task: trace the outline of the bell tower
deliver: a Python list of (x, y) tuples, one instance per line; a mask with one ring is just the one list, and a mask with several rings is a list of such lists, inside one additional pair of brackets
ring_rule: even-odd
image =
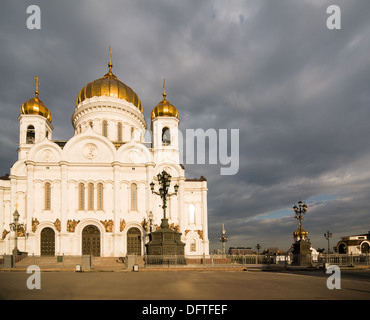
[(153, 139), (154, 161), (156, 163), (165, 162), (179, 164), (179, 145), (178, 138), (179, 114), (177, 109), (170, 102), (166, 100), (165, 83), (165, 79), (163, 82), (163, 99), (153, 110), (151, 114), (151, 124)]
[(27, 153), (33, 145), (47, 138), (51, 140), (52, 136), (53, 127), (51, 124), (52, 116), (49, 110), (39, 98), (39, 84), (38, 77), (35, 77), (36, 84), (35, 97), (23, 103), (20, 109), (20, 117), (19, 115), (20, 128), (19, 143), (18, 154), (19, 160), (27, 158)]

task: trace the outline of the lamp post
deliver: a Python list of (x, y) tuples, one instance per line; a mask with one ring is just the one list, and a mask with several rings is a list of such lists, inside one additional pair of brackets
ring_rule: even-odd
[(16, 256), (20, 254), (20, 253), (17, 246), (18, 246), (18, 231), (21, 230), (24, 226), (23, 224), (19, 224), (19, 218), (20, 216), (17, 209), (18, 205), (16, 205), (16, 209), (14, 213), (13, 214), (13, 220), (14, 222), (9, 224), (11, 230), (15, 232), (15, 236), (14, 238), (15, 242), (13, 251), (12, 252), (14, 256)]
[[(147, 253), (149, 257), (147, 261), (148, 264), (159, 262), (155, 259), (151, 260), (150, 256), (155, 255), (155, 256), (162, 255), (162, 263), (166, 263), (186, 264), (184, 253), (185, 244), (181, 240), (181, 233), (169, 228), (168, 220), (166, 215), (167, 201), (171, 196), (177, 195), (179, 187), (176, 183), (174, 187), (174, 193), (170, 193), (169, 191), (171, 180), (171, 176), (165, 171), (163, 171), (157, 175), (159, 186), (159, 192), (154, 191), (155, 184), (151, 181), (150, 185), (152, 193), (160, 196), (162, 200), (163, 216), (160, 228), (152, 232), (152, 225), (153, 215), (150, 211), (149, 218), (151, 234), (150, 235), (150, 242), (146, 244), (147, 249)], [(172, 257), (174, 254), (175, 258)]]
[(151, 182), (150, 185), (152, 193), (160, 196), (162, 200), (163, 216), (162, 222), (161, 224), (161, 228), (168, 228), (168, 220), (166, 216), (167, 200), (167, 198), (169, 198), (172, 196), (177, 195), (179, 186), (176, 184), (174, 187), (174, 193), (169, 193), (169, 189), (171, 181), (171, 175), (169, 175), (166, 171), (162, 171), (162, 173), (159, 173), (157, 176), (160, 187), (159, 188), (159, 192), (154, 191), (154, 186), (155, 186), (154, 182)]
[(149, 213), (148, 219), (149, 217), (149, 223), (150, 233), (152, 233), (153, 218), (153, 214), (151, 210)]
[(300, 240), (298, 241), (302, 241), (303, 237), (302, 236), (302, 226), (303, 214), (304, 216), (307, 212), (307, 208), (308, 209), (307, 205), (301, 201), (298, 202), (298, 206), (296, 205), (294, 205), (293, 210), (294, 208), (295, 217), (299, 222), (299, 234)]
[(302, 224), (303, 216), (307, 213), (308, 209), (307, 205), (299, 200), (298, 205), (294, 205), (293, 209), (294, 209), (295, 218), (298, 220), (299, 226), (298, 230), (294, 234), (295, 238), (295, 242), (293, 245), (293, 260), (292, 265), (307, 265), (311, 264), (311, 259), (312, 255), (311, 250), (311, 246), (310, 242), (308, 238), (308, 233), (302, 229)]
[(259, 243), (258, 245), (257, 243), (256, 248), (258, 251), (258, 256), (259, 254), (259, 250), (261, 249), (261, 245)]
[(226, 232), (224, 227), (224, 223), (222, 226), (221, 237), (219, 239), (222, 243), (222, 255), (225, 256), (226, 254), (226, 242), (228, 241), (228, 237), (226, 237)]
[(326, 234), (324, 234), (325, 239), (326, 238), (328, 242), (328, 252), (327, 252), (329, 255), (330, 247), (330, 240), (329, 240), (332, 236), (332, 232), (331, 234), (328, 230)]

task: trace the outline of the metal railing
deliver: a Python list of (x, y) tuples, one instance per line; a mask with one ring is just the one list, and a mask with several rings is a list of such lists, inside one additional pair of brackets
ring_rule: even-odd
[[(137, 257), (137, 264), (145, 268), (221, 268), (263, 268), (277, 266), (284, 268), (288, 268), (292, 266), (301, 264), (310, 267), (320, 268), (329, 265), (336, 265), (341, 267), (362, 266), (370, 266), (370, 254), (353, 255), (351, 254), (323, 254), (307, 256), (294, 256), (291, 254), (269, 255), (201, 255), (185, 256), (168, 255), (164, 256), (158, 255), (145, 255), (141, 257)], [(36, 265), (42, 270), (47, 270), (68, 269), (75, 270), (78, 264), (85, 270), (94, 268), (94, 256), (85, 255), (73, 256), (47, 256), (25, 255), (14, 257), (10, 255), (0, 255), (0, 269), (26, 269), (32, 265)], [(121, 258), (123, 262), (126, 259)]]
[(283, 267), (288, 267), (296, 265), (302, 265), (310, 267), (322, 267), (326, 264), (331, 264), (341, 266), (370, 266), (370, 255), (366, 254), (358, 255), (338, 254), (300, 255), (294, 255), (290, 253), (289, 254), (271, 255), (214, 255), (186, 256), (184, 260), (179, 260), (179, 256), (169, 256), (149, 256), (147, 255), (143, 256), (144, 264), (144, 268), (167, 267), (183, 268), (186, 267), (190, 268), (203, 267), (211, 268), (234, 267), (263, 267), (277, 265)]

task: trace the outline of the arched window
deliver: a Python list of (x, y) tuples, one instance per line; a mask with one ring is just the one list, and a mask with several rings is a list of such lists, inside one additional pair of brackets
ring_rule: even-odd
[(132, 185), (131, 183), (131, 210), (132, 210), (136, 211), (137, 209), (137, 186), (134, 182)]
[(194, 204), (190, 204), (189, 207), (189, 224), (195, 224), (195, 208)]
[(135, 136), (135, 131), (134, 127), (131, 127), (131, 140), (134, 140)]
[(45, 210), (51, 210), (51, 184), (49, 183), (45, 183), (45, 191), (44, 189), (45, 195), (45, 206), (44, 204)]
[(162, 129), (162, 145), (170, 145), (171, 143), (170, 133), (170, 129), (166, 127)]
[(122, 142), (122, 123), (118, 123), (117, 128), (117, 141)]
[(93, 122), (91, 121), (89, 121), (89, 125), (93, 130)]
[(89, 183), (88, 186), (88, 210), (94, 210), (94, 185), (93, 183)]
[(85, 187), (83, 183), (80, 183), (78, 189), (78, 196), (79, 194), (78, 202), (78, 209), (80, 210), (84, 210), (85, 204)]
[(103, 136), (107, 137), (108, 135), (108, 125), (107, 121), (104, 120), (102, 124), (102, 132)]
[(34, 144), (35, 142), (35, 129), (33, 125), (29, 125), (27, 128), (26, 139), (26, 143), (29, 144)]
[(190, 252), (196, 252), (196, 240), (194, 239), (192, 239), (190, 245)]
[(97, 210), (103, 210), (103, 184), (101, 183), (100, 182), (97, 186)]

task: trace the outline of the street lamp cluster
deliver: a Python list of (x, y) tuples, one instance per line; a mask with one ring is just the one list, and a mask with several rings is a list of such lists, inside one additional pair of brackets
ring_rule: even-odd
[[(159, 188), (159, 192), (154, 191), (155, 182), (151, 182), (150, 185), (152, 193), (160, 196), (162, 200), (163, 216), (163, 217), (161, 227), (167, 226), (168, 228), (168, 219), (166, 218), (167, 198), (171, 198), (170, 197), (178, 194), (179, 185), (178, 187), (177, 183), (174, 187), (174, 193), (169, 193), (169, 190), (172, 176), (165, 171), (162, 171), (162, 173), (159, 173), (157, 176), (160, 187)], [(162, 226), (164, 223), (166, 225)]]
[[(185, 263), (184, 252), (185, 243), (181, 242), (181, 233), (178, 232), (169, 228), (169, 224), (166, 216), (167, 200), (172, 196), (176, 196), (180, 187), (176, 184), (174, 187), (174, 193), (169, 192), (172, 176), (165, 171), (163, 171), (157, 175), (159, 186), (159, 190), (158, 192), (154, 190), (155, 185), (154, 181), (150, 183), (151, 192), (154, 194), (159, 195), (162, 200), (163, 216), (160, 228), (155, 231), (150, 230), (150, 241), (146, 245), (148, 255), (173, 255), (177, 256), (176, 263)], [(149, 219), (150, 225), (152, 225), (153, 216), (150, 212)]]
[(293, 210), (294, 208), (295, 217), (299, 222), (299, 235), (301, 241), (303, 239), (302, 228), (302, 223), (303, 217), (307, 212), (308, 208), (306, 204), (299, 200), (298, 205), (294, 205)]
[[(15, 232), (14, 239), (14, 248), (12, 252), (13, 256), (17, 256), (20, 255), (20, 251), (18, 249), (18, 232), (22, 230), (25, 230), (25, 225), (21, 223), (19, 223), (19, 220), (20, 214), (19, 214), (17, 209), (18, 205), (16, 205), (16, 209), (14, 213), (13, 214), (13, 222), (9, 224), (10, 228), (10, 230)], [(26, 236), (28, 235), (27, 233)]]

